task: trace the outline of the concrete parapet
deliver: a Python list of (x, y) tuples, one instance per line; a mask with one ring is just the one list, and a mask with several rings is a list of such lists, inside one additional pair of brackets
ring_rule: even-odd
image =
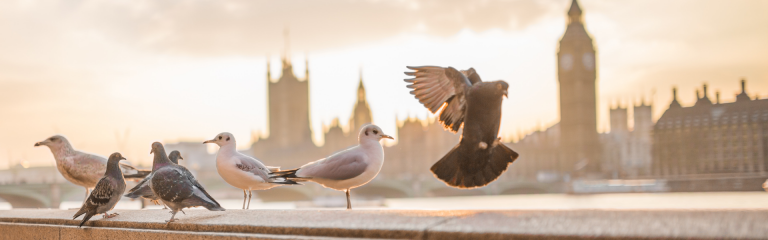
[(510, 211), (475, 211), (391, 210), (230, 210), (223, 212), (211, 212), (200, 209), (186, 210), (187, 214), (178, 214), (179, 221), (166, 226), (165, 222), (171, 215), (165, 210), (118, 210), (119, 216), (111, 219), (102, 219), (96, 216), (82, 228), (77, 228), (78, 220), (70, 220), (75, 210), (24, 210), (0, 211), (0, 239), (162, 239), (175, 238), (196, 239), (321, 239), (344, 238), (415, 239), (581, 239), (585, 238), (612, 239), (764, 239), (768, 238), (768, 210), (649, 210), (639, 211), (616, 210)]

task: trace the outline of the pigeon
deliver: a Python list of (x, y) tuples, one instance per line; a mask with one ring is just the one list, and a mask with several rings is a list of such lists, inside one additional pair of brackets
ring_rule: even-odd
[(503, 97), (507, 97), (508, 84), (502, 80), (489, 82), (483, 82), (473, 67), (465, 71), (459, 71), (451, 67), (446, 68), (433, 66), (409, 67), (416, 72), (406, 72), (404, 74), (415, 77), (404, 81), (410, 84), (406, 87), (412, 89), (411, 93), (430, 111), (436, 114), (440, 111), (439, 120), (446, 129), (456, 134), (463, 124), (463, 130), (460, 142), (430, 168), (434, 176), (453, 188), (468, 189), (482, 187), (496, 180), (519, 155), (501, 142), (498, 136), (500, 124)]
[(178, 211), (184, 208), (201, 206), (212, 211), (225, 211), (215, 199), (213, 199), (197, 181), (189, 170), (182, 166), (173, 163), (167, 156), (164, 148), (162, 144), (158, 142), (154, 142), (150, 153), (154, 155), (152, 172), (152, 176), (150, 180), (150, 185), (153, 192), (163, 203), (171, 209), (172, 216), (170, 220), (166, 220), (167, 224), (179, 220), (174, 218)]
[[(141, 181), (126, 194), (124, 196), (129, 198), (136, 199), (140, 197), (151, 201), (156, 204), (159, 204), (159, 199), (152, 191), (150, 185), (150, 180), (153, 174), (151, 172), (148, 176)], [(179, 151), (175, 150), (170, 153), (168, 157), (173, 164), (178, 164), (179, 159), (184, 160), (181, 156)]]
[[(254, 158), (241, 153), (236, 150), (236, 141), (233, 135), (227, 131), (219, 134), (213, 139), (202, 142), (205, 143), (215, 143), (220, 147), (216, 157), (216, 165), (219, 175), (229, 184), (235, 187), (243, 190), (244, 196), (243, 209), (249, 209), (250, 202), (252, 194), (252, 190), (265, 190), (282, 185), (291, 184), (298, 184), (297, 182), (283, 179), (278, 179), (270, 178), (269, 175), (272, 171), (278, 171), (280, 167), (272, 167), (266, 166), (261, 162)], [(248, 205), (246, 208), (246, 199), (247, 198)]]
[[(55, 135), (40, 142), (35, 143), (34, 147), (43, 146), (48, 146), (54, 157), (57, 168), (64, 178), (75, 184), (86, 188), (85, 197), (87, 198), (89, 194), (89, 189), (93, 189), (105, 172), (107, 163), (107, 159), (101, 156), (80, 151), (74, 149), (67, 139), (63, 136), (59, 135)], [(120, 169), (126, 179), (138, 180), (147, 176), (152, 171), (146, 170), (139, 170), (127, 164), (119, 164)]]
[(385, 134), (378, 126), (369, 124), (362, 127), (358, 136), (358, 140), (359, 144), (342, 151), (333, 154), (325, 158), (304, 165), (299, 168), (290, 170), (278, 171), (274, 172), (272, 177), (296, 181), (311, 181), (320, 184), (324, 187), (346, 192), (347, 209), (351, 209), (350, 192), (351, 189), (364, 185), (376, 177), (383, 165), (384, 159), (384, 152), (379, 140), (386, 138), (394, 140), (394, 138)]
[(110, 218), (118, 215), (117, 213), (107, 214), (108, 211), (112, 210), (121, 198), (126, 186), (125, 180), (119, 166), (119, 161), (126, 159), (119, 153), (117, 152), (110, 155), (106, 166), (106, 170), (104, 175), (98, 182), (78, 212), (73, 216), (73, 220), (82, 215), (85, 214), (82, 221), (79, 225), (80, 227), (93, 216), (97, 214), (104, 214), (104, 218)]

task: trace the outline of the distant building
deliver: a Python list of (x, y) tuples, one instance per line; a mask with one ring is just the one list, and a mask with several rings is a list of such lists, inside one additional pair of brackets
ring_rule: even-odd
[(584, 26), (581, 9), (577, 1), (573, 0), (567, 13), (568, 21), (566, 30), (560, 42), (557, 56), (558, 60), (558, 75), (560, 98), (559, 104), (560, 114), (560, 122), (543, 131), (540, 130), (529, 134), (515, 143), (510, 144), (511, 148), (520, 153), (520, 157), (509, 170), (515, 175), (508, 178), (542, 181), (548, 182), (555, 181), (566, 181), (572, 178), (598, 178), (604, 176), (603, 170), (602, 145), (597, 131), (596, 76), (597, 68), (595, 56), (595, 50), (592, 39)]
[(611, 128), (610, 132), (601, 135), (603, 146), (603, 171), (612, 173), (612, 178), (635, 178), (641, 175), (646, 175), (650, 169), (651, 159), (651, 132), (653, 124), (652, 119), (652, 106), (642, 102), (641, 105), (633, 107), (634, 120), (634, 127), (630, 130), (629, 126), (628, 109), (620, 106), (610, 109), (610, 124)]
[[(283, 57), (282, 74), (275, 83), (271, 78), (271, 72), (267, 74), (268, 82), (269, 134), (267, 138), (256, 137), (247, 153), (262, 160), (268, 165), (280, 166), (284, 168), (294, 168), (357, 144), (357, 135), (361, 127), (372, 122), (372, 112), (368, 102), (362, 76), (359, 80), (354, 107), (345, 131), (338, 118), (329, 125), (323, 127), (324, 145), (316, 146), (311, 139), (312, 131), (309, 123), (308, 78), (302, 81), (295, 77), (290, 61)], [(396, 137), (398, 144), (391, 147), (385, 147), (385, 163), (379, 178), (413, 179), (431, 177), (430, 166), (457, 144), (460, 134), (453, 134), (444, 130), (440, 124), (434, 121), (425, 126), (421, 120), (411, 118), (399, 123)]]
[[(175, 143), (170, 143), (165, 145), (166, 151), (168, 153), (175, 150), (179, 151), (183, 160), (179, 160), (179, 164), (188, 168), (197, 178), (204, 179), (217, 176), (216, 167), (215, 154), (209, 154), (207, 150), (208, 145), (200, 142), (179, 142)], [(215, 171), (205, 171), (211, 169)]]
[(686, 107), (681, 106), (677, 99), (676, 89), (673, 89), (673, 99), (669, 107), (657, 122), (653, 129), (653, 160), (651, 176), (661, 178), (686, 178), (705, 175), (712, 176), (734, 174), (765, 173), (768, 169), (768, 99), (750, 99), (746, 91), (745, 81), (741, 80), (742, 92), (736, 96), (736, 101), (729, 103), (721, 103), (717, 93), (716, 102), (712, 103), (707, 94), (707, 86), (703, 85), (703, 94), (697, 93), (697, 100), (694, 106)]
[(560, 133), (560, 158), (559, 171), (565, 173), (576, 171), (582, 176), (593, 175), (598, 175), (601, 170), (601, 146), (597, 130), (596, 77), (597, 70), (596, 63), (596, 52), (591, 38), (584, 26), (581, 9), (577, 1), (573, 0), (568, 13), (568, 25), (559, 45), (558, 56), (558, 75), (560, 90), (560, 121), (559, 125)]

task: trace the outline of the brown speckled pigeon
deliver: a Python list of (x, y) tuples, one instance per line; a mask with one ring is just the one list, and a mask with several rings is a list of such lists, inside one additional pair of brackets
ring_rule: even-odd
[(206, 192), (202, 185), (198, 183), (190, 171), (184, 167), (173, 163), (166, 154), (163, 145), (158, 142), (154, 142), (150, 153), (154, 153), (153, 170), (152, 178), (150, 180), (150, 186), (155, 195), (167, 206), (171, 209), (172, 216), (170, 220), (166, 220), (168, 224), (175, 221), (175, 217), (176, 213), (184, 208), (201, 206), (212, 211), (224, 211), (225, 209)]
[(85, 200), (80, 210), (73, 216), (73, 220), (81, 215), (85, 214), (82, 221), (79, 226), (80, 227), (93, 216), (97, 214), (104, 214), (104, 218), (110, 218), (118, 215), (117, 213), (107, 214), (108, 211), (112, 210), (121, 197), (123, 192), (125, 191), (126, 185), (124, 178), (119, 166), (119, 161), (126, 159), (121, 154), (116, 152), (110, 155), (106, 165), (106, 171), (103, 177), (99, 180), (94, 189), (90, 193), (89, 197)]
[(408, 88), (413, 89), (410, 93), (414, 95), (427, 109), (436, 114), (440, 111), (439, 120), (446, 129), (456, 133), (463, 124), (461, 142), (430, 168), (436, 177), (452, 187), (465, 189), (482, 187), (497, 179), (519, 155), (503, 144), (498, 136), (500, 125), (503, 96), (507, 96), (508, 84), (502, 80), (489, 82), (483, 82), (473, 68), (463, 71), (459, 71), (451, 67), (421, 66), (423, 67), (407, 67), (415, 72), (404, 73), (415, 78), (405, 80)]

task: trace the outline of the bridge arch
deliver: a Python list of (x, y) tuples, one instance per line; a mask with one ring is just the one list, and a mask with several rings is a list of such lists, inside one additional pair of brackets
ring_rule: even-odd
[(0, 198), (1, 198), (11, 204), (11, 208), (46, 208), (51, 207), (51, 203), (49, 199), (45, 196), (39, 193), (29, 191), (25, 192), (19, 191), (4, 191), (0, 194)]

